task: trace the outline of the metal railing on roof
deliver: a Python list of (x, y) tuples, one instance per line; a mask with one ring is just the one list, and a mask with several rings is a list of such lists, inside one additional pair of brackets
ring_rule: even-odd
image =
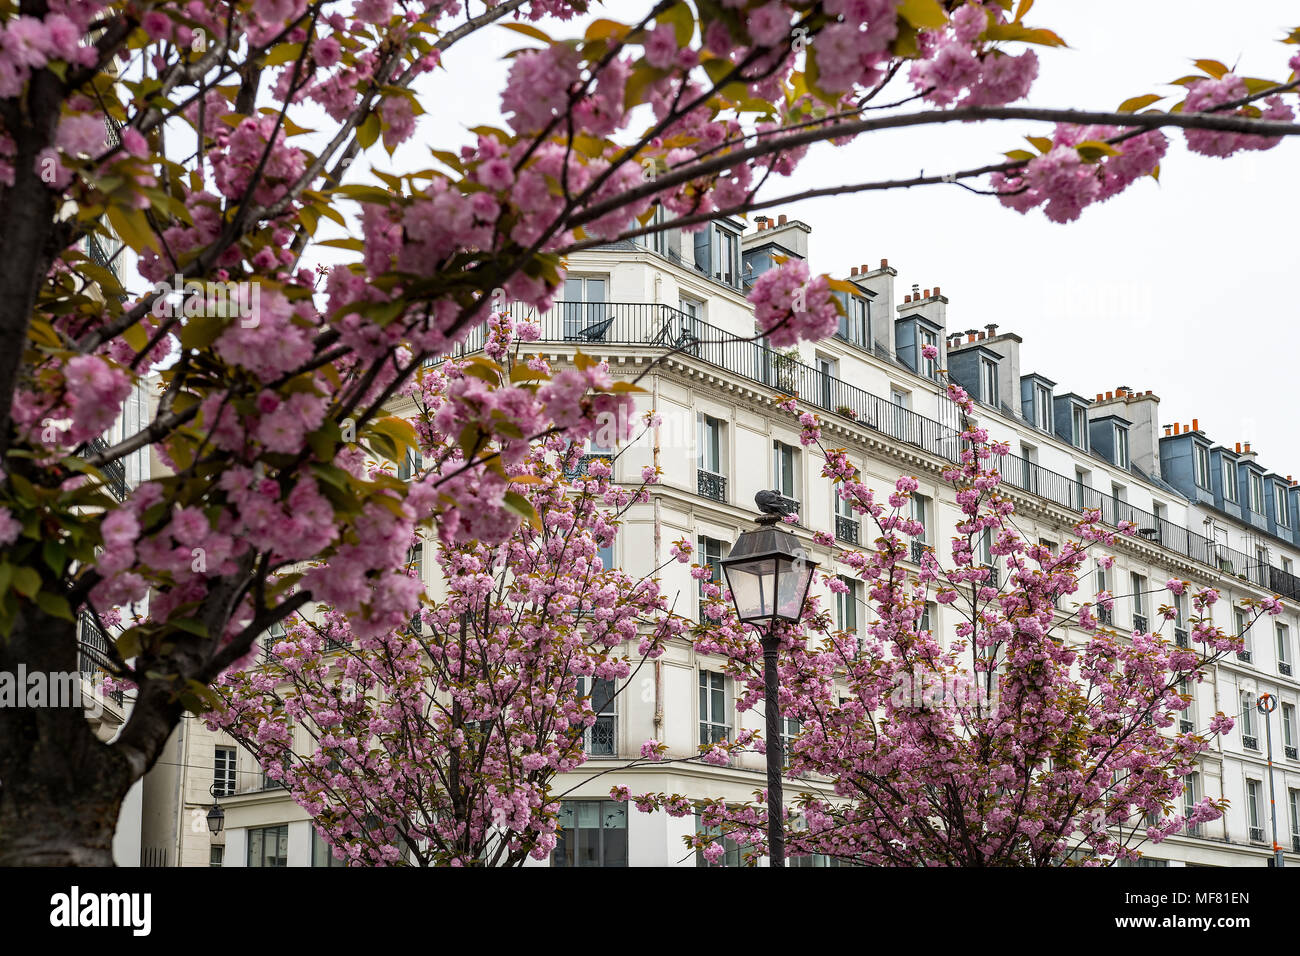
[[(508, 311), (517, 319), (538, 323), (542, 343), (570, 342), (578, 346), (615, 345), (678, 348), (680, 353), (800, 399), (803, 403), (831, 412), (946, 460), (958, 463), (962, 444), (958, 430), (893, 403), (761, 343), (741, 340), (734, 334), (662, 303), (590, 302), (556, 301), (550, 310), (538, 316), (535, 309), (514, 302)], [(1121, 520), (1135, 523), (1140, 538), (1293, 599), (1300, 599), (1300, 577), (1281, 571), (1197, 533), (1024, 458), (1009, 454), (991, 459), (1005, 483), (1074, 511), (1100, 509), (1103, 523), (1116, 527)], [(471, 354), (484, 348), (485, 326), (478, 326), (448, 357)]]

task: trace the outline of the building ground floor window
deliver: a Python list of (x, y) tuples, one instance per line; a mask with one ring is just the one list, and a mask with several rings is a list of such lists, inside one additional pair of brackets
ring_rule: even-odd
[(576, 800), (561, 802), (558, 824), (560, 828), (556, 845), (552, 855), (552, 865), (559, 867), (626, 867), (628, 863), (628, 851), (627, 804), (606, 800)]

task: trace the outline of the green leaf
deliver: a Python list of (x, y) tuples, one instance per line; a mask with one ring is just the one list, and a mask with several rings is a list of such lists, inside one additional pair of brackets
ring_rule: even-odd
[(541, 530), (541, 521), (531, 503), (522, 495), (513, 491), (506, 491), (503, 497), (503, 503), (505, 508), (528, 522), (537, 530)]
[(1107, 143), (1097, 140), (1090, 140), (1079, 143), (1075, 147), (1081, 158), (1088, 162), (1096, 162), (1104, 156), (1111, 156), (1120, 155), (1121, 151)]
[(48, 537), (43, 541), (42, 552), (44, 562), (57, 577), (62, 574), (66, 561), (66, 546), (60, 541), (53, 537)]
[(172, 628), (204, 638), (209, 637), (209, 632), (207, 626), (201, 621), (191, 618), (183, 618), (169, 621), (168, 622)]
[(39, 574), (33, 569), (29, 567), (17, 567), (13, 575), (13, 589), (28, 599), (32, 598), (40, 591), (41, 581)]
[(918, 29), (939, 29), (945, 26), (947, 22), (947, 18), (943, 8), (937, 0), (903, 0), (898, 9), (898, 14), (911, 24)]
[(1026, 136), (1026, 140), (1043, 154), (1050, 152), (1053, 147), (1052, 139), (1046, 137)]
[(695, 15), (685, 2), (678, 2), (656, 18), (658, 23), (670, 23), (674, 28), (678, 47), (684, 49), (690, 45), (695, 29)]
[(1165, 97), (1155, 94), (1146, 94), (1126, 99), (1118, 108), (1118, 112), (1135, 112), (1163, 99)]
[(500, 25), (503, 27), (537, 40), (549, 44), (553, 42), (552, 38), (546, 33), (540, 29), (530, 24), (524, 23), (506, 23)]
[(154, 237), (144, 213), (140, 210), (110, 203), (107, 210), (107, 216), (114, 231), (128, 246), (138, 253), (156, 250), (154, 244)]
[(70, 605), (65, 597), (47, 592), (41, 592), (36, 597), (36, 602), (39, 608), (50, 616), (70, 621), (74, 619)]
[(372, 112), (360, 125), (356, 132), (356, 137), (359, 144), (363, 149), (367, 149), (377, 141), (381, 133), (381, 120), (378, 113)]
[(1194, 61), (1196, 66), (1207, 74), (1217, 79), (1229, 72), (1229, 68), (1219, 61), (1211, 59), (1198, 59)]
[(410, 423), (397, 417), (387, 417), (374, 422), (370, 426), (368, 430), (372, 437), (376, 432), (386, 437), (393, 446), (404, 454), (401, 456), (390, 456), (397, 460), (404, 456), (405, 450), (417, 448), (417, 438), (414, 429)]

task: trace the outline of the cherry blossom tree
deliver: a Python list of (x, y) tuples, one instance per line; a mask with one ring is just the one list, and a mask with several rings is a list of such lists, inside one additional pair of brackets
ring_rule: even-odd
[[(916, 574), (902, 564), (926, 530), (909, 512), (918, 479), (901, 476), (887, 495), (869, 488), (843, 450), (822, 445), (818, 415), (801, 413), (802, 443), (819, 447), (838, 496), (879, 531), (872, 550), (842, 549), (830, 535), (818, 533), (818, 543), (837, 549), (836, 561), (865, 582), (872, 619), (860, 635), (838, 630), (813, 598), (799, 626), (783, 626), (779, 712), (800, 725), (784, 765), (799, 794), (787, 811), (787, 849), (792, 855), (817, 854), (863, 865), (980, 866), (1106, 865), (1140, 856), (1140, 846), (1220, 816), (1227, 802), (1203, 797), (1187, 815), (1176, 810), (1198, 756), (1235, 722), (1222, 713), (1190, 731), (1171, 731), (1212, 664), (1243, 647), (1243, 634), (1227, 634), (1212, 623), (1218, 592), (1175, 579), (1151, 593), (1191, 594), (1190, 645), (1182, 648), (1158, 630), (1120, 634), (1100, 622), (1117, 595), (1087, 588), (1089, 557), (1108, 570), (1115, 559), (1106, 549), (1137, 530), (1131, 521), (1106, 529), (1097, 510), (1085, 512), (1059, 550), (1025, 540), (1010, 499), (1001, 493), (997, 459), (1010, 450), (968, 419), (974, 404), (961, 387), (950, 383), (947, 394), (963, 412), (961, 462), (943, 473), (962, 515), (946, 563), (925, 546)], [(613, 795), (648, 810), (699, 814), (708, 831), (687, 840), (712, 860), (722, 855), (724, 838), (767, 852), (766, 805), (705, 799), (615, 789)], [(739, 624), (724, 589), (712, 584), (704, 623), (694, 630), (697, 651), (720, 654), (745, 689), (737, 708), (762, 706), (764, 687), (760, 638)], [(1282, 613), (1280, 599), (1246, 600), (1247, 629), (1262, 616)], [(949, 627), (939, 633), (924, 618), (929, 601), (947, 608)], [(833, 572), (823, 582), (843, 594), (849, 586)], [(1160, 608), (1163, 625), (1177, 615), (1172, 603)], [(720, 748), (733, 754), (747, 748), (729, 741)], [(990, 560), (1006, 568), (997, 577)]]
[[(584, 0), (187, 0), (5, 0), (0, 5), (0, 337), (0, 671), (74, 672), (78, 616), (121, 624), (109, 665), (136, 688), (130, 718), (109, 746), (71, 709), (0, 710), (0, 863), (106, 863), (120, 800), (152, 764), (184, 711), (208, 707), (212, 681), (247, 656), (258, 634), (314, 601), (345, 614), (360, 640), (394, 632), (417, 607), (400, 559), (416, 525), (460, 543), (501, 544), (523, 519), (493, 463), (545, 433), (583, 439), (599, 411), (622, 400), (590, 366), (524, 382), (489, 381), (478, 401), (455, 403), (447, 426), (467, 460), (432, 486), (370, 476), (357, 465), (362, 448), (399, 458), (413, 439), (384, 409), (428, 359), (450, 349), (510, 299), (545, 308), (562, 279), (566, 253), (663, 228), (654, 207), (680, 228), (810, 195), (945, 183), (986, 190), (1021, 212), (1036, 205), (1061, 222), (1157, 170), (1168, 128), (1184, 129), (1190, 148), (1215, 156), (1269, 146), (1300, 131), (1291, 121), (1297, 57), (1285, 79), (1244, 78), (1207, 59), (1171, 103), (1145, 93), (1110, 111), (1018, 107), (1038, 71), (1034, 48), (1062, 45), (1055, 33), (1025, 23), (1029, 2), (941, 3), (936, 0), (659, 0), (629, 22), (588, 17)], [(1052, 134), (992, 165), (893, 182), (835, 184), (797, 195), (779, 188), (811, 145), (893, 128), (989, 119), (1057, 123)], [(497, 125), (477, 126), (472, 144), (434, 144), (431, 167), (353, 181), (370, 149), (396, 150), (439, 94), (441, 56), (486, 30), (508, 28), (529, 45), (512, 58)], [(161, 374), (157, 406), (145, 427), (107, 448), (91, 447), (147, 373)], [(106, 492), (102, 469), (144, 448), (171, 471), (116, 500)], [(797, 339), (826, 331), (832, 281), (816, 279), (784, 328)], [(136, 252), (142, 286), (101, 253), (111, 238)], [(322, 246), (346, 260), (317, 272)]]

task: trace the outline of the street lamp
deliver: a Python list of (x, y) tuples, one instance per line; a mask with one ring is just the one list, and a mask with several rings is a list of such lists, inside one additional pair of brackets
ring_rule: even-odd
[(1270, 714), (1277, 708), (1277, 700), (1275, 696), (1267, 692), (1259, 696), (1256, 706), (1258, 711), (1263, 714), (1266, 732), (1270, 798), (1270, 812), (1272, 831), (1272, 845), (1274, 853), (1274, 866), (1281, 867), (1285, 866), (1284, 854), (1277, 840), (1276, 798), (1273, 769)]
[(769, 854), (771, 867), (785, 866), (782, 775), (784, 762), (779, 710), (777, 669), (779, 642), (777, 623), (797, 623), (801, 617), (816, 566), (794, 535), (776, 526), (785, 512), (771, 502), (781, 497), (772, 492), (759, 492), (755, 499), (765, 513), (756, 522), (759, 528), (741, 533), (728, 555), (720, 563), (740, 621), (760, 630), (764, 661)]
[(216, 799), (215, 784), (209, 786), (209, 791), (214, 799), (213, 805), (208, 812), (206, 816), (207, 824), (210, 831), (214, 835), (220, 833), (224, 827), (224, 819), (225, 815), (224, 811)]

